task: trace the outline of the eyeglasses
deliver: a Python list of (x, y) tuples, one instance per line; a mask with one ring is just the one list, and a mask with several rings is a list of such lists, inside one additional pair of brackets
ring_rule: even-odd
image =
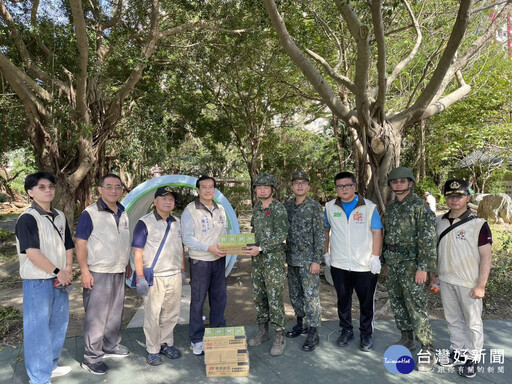
[(108, 191), (114, 190), (117, 191), (121, 191), (123, 190), (123, 186), (119, 185), (107, 185), (105, 186), (99, 186), (102, 188), (106, 189)]
[(36, 186), (40, 191), (44, 191), (48, 189), (49, 190), (53, 190), (55, 189), (55, 185), (54, 184), (50, 184), (46, 185), (44, 184), (40, 184)]
[(309, 182), (305, 182), (306, 181), (302, 182), (292, 182), (292, 185), (295, 186), (308, 186), (309, 184)]
[(214, 190), (215, 188), (215, 186), (207, 186), (201, 185), (200, 184), (199, 189), (204, 190)]
[(335, 186), (337, 190), (348, 190), (355, 186), (355, 184), (346, 184), (344, 185), (340, 184)]

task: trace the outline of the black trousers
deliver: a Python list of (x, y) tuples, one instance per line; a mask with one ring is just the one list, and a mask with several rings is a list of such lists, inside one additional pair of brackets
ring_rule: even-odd
[(372, 335), (373, 329), (374, 301), (378, 275), (370, 272), (362, 272), (348, 271), (331, 266), (331, 273), (338, 298), (337, 302), (338, 314), (340, 321), (340, 328), (353, 330), (351, 309), (352, 307), (352, 294), (355, 289), (360, 305), (360, 334)]

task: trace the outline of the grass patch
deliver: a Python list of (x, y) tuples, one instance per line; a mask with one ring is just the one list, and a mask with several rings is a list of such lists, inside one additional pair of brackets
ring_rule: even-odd
[(22, 315), (21, 311), (11, 306), (0, 306), (0, 339), (2, 340), (11, 332), (16, 328), (20, 327), (22, 323)]
[(19, 214), (17, 213), (3, 213), (5, 214), (0, 214), (0, 221), (4, 221), (15, 220), (19, 217)]
[(14, 261), (17, 257), (15, 234), (4, 230), (0, 228), (0, 261)]
[(510, 307), (510, 297), (512, 297), (512, 237), (509, 226), (503, 226), (491, 225), (491, 229), (493, 234), (493, 257), (492, 266), (486, 289), (486, 295), (484, 302), (487, 308), (492, 311), (499, 311)]

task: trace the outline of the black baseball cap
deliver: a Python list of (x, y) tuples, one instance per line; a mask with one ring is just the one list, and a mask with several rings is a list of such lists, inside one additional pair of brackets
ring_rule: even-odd
[(154, 197), (155, 198), (162, 196), (166, 196), (172, 194), (176, 201), (177, 197), (176, 193), (172, 190), (170, 186), (165, 186), (163, 187), (159, 187), (156, 191)]

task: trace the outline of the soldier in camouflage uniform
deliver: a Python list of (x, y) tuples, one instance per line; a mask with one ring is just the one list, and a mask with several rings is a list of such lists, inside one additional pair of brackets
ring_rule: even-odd
[[(417, 369), (421, 371), (430, 371), (436, 361), (433, 346), (434, 341), (429, 317), (426, 311), (427, 300), (425, 287), (427, 273), (436, 269), (436, 247), (435, 216), (426, 203), (411, 190), (416, 181), (410, 169), (400, 167), (392, 170), (388, 176), (388, 183), (397, 198), (387, 206), (384, 221), (384, 250), (381, 261), (385, 265), (387, 276), (387, 287), (397, 327), (402, 332), (402, 338), (396, 343), (405, 346), (411, 350), (415, 350), (414, 341), (414, 332), (421, 345), (422, 359), (418, 362)], [(429, 355), (427, 360), (425, 354)]]
[(289, 225), (285, 207), (272, 197), (276, 184), (274, 177), (266, 173), (262, 173), (256, 176), (253, 186), (259, 201), (253, 206), (251, 223), (254, 232), (257, 246), (248, 247), (244, 254), (253, 257), (252, 261), (253, 265), (251, 276), (253, 281), (254, 299), (257, 315), (257, 321), (259, 328), (257, 335), (249, 340), (249, 346), (256, 346), (270, 339), (268, 331), (268, 324), (270, 320), (275, 331), (275, 338), (270, 353), (273, 356), (281, 355), (284, 351), (286, 344), (284, 336), (285, 316), (283, 298), (285, 275), (285, 249), (284, 242), (288, 233)]
[[(321, 324), (321, 308), (319, 296), (319, 271), (325, 240), (325, 235), (322, 208), (319, 203), (306, 196), (310, 189), (309, 182), (309, 176), (303, 172), (298, 172), (292, 175), (292, 190), (295, 196), (285, 203), (290, 227), (287, 240), (286, 259), (288, 266), (288, 279), (290, 300), (297, 317), (297, 323), (292, 330), (286, 333), (287, 337), (293, 338), (305, 333), (309, 333), (302, 348), (305, 351), (313, 351), (319, 343), (318, 328)], [(306, 317), (307, 325), (302, 320)]]

